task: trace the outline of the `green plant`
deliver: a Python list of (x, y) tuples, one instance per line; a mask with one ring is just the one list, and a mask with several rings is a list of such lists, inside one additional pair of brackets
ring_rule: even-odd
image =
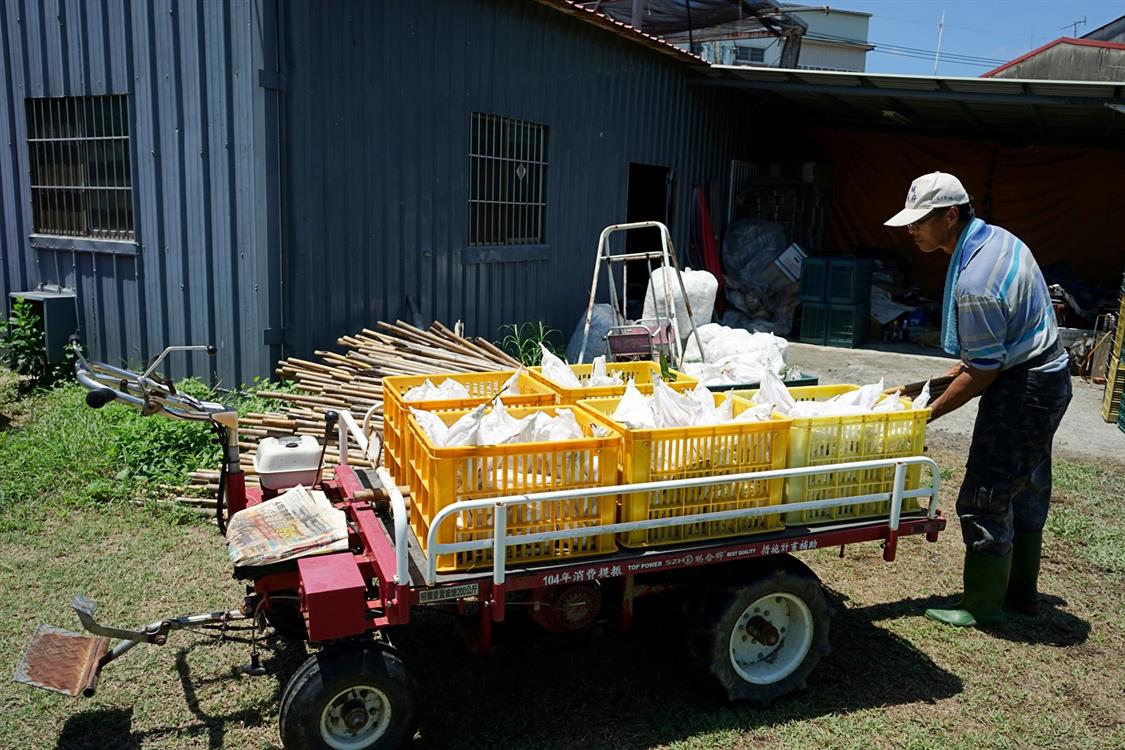
[(542, 321), (528, 321), (523, 323), (513, 323), (501, 325), (501, 330), (507, 332), (500, 344), (503, 349), (526, 366), (535, 366), (540, 364), (542, 356), (541, 351), (541, 346), (545, 347), (554, 354), (561, 356), (563, 351), (561, 344), (555, 343), (551, 338), (556, 335), (561, 335), (558, 330), (546, 327)]
[(9, 365), (15, 372), (27, 377), (32, 388), (52, 385), (67, 378), (73, 372), (74, 354), (68, 346), (65, 350), (63, 362), (48, 363), (44, 334), (40, 317), (36, 314), (34, 306), (25, 298), (17, 297), (13, 302), (11, 318), (0, 322), (7, 331), (4, 344)]

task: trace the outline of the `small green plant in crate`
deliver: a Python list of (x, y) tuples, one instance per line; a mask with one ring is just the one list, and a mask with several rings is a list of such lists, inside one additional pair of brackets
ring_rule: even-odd
[(507, 332), (499, 344), (505, 351), (526, 366), (538, 366), (542, 360), (541, 345), (558, 356), (563, 356), (563, 347), (556, 342), (554, 337), (562, 334), (556, 329), (549, 328), (541, 321), (529, 321), (521, 323), (502, 324), (501, 331)]

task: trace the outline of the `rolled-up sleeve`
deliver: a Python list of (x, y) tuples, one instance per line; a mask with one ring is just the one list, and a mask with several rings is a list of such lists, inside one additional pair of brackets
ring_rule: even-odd
[(966, 295), (957, 297), (958, 330), (962, 359), (971, 366), (980, 369), (999, 369), (1003, 364), (1008, 354), (1005, 345), (1008, 317), (1008, 310), (1004, 300), (996, 297)]

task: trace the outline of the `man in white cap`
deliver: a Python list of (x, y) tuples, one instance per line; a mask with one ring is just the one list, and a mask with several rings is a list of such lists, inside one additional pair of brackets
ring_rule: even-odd
[(952, 609), (927, 609), (928, 618), (959, 626), (989, 626), (1005, 621), (1005, 608), (1024, 614), (1037, 614), (1040, 602), (1037, 588), (1041, 543), (1051, 492), (1051, 449), (1053, 437), (1072, 395), (1067, 355), (1060, 343), (1048, 288), (1028, 246), (1010, 232), (976, 218), (968, 193), (954, 175), (936, 172), (918, 178), (911, 184), (903, 209), (884, 224), (906, 229), (924, 254), (941, 250), (952, 256), (945, 280), (942, 321), (942, 349), (962, 360), (948, 373), (956, 377), (932, 405), (931, 421), (981, 395), (964, 481), (956, 503), (965, 545), (964, 596)]

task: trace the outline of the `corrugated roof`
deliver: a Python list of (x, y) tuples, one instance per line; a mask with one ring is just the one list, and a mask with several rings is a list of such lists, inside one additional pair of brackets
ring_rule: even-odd
[(1061, 37), (983, 74), (982, 77), (991, 77), (1000, 72), (1036, 56), (1049, 49), (1061, 44), (1125, 50), (1125, 44), (1085, 39)]
[(1125, 82), (1067, 81), (896, 75), (747, 67), (711, 66), (705, 85), (729, 87), (766, 95), (771, 101), (832, 124), (886, 128), (904, 132), (1068, 143), (1125, 148)]
[(596, 4), (579, 2), (575, 0), (536, 0), (541, 3), (586, 22), (597, 26), (642, 45), (689, 64), (705, 66), (707, 63), (697, 56), (679, 48), (661, 38), (639, 30), (630, 25), (615, 19), (598, 10)]

